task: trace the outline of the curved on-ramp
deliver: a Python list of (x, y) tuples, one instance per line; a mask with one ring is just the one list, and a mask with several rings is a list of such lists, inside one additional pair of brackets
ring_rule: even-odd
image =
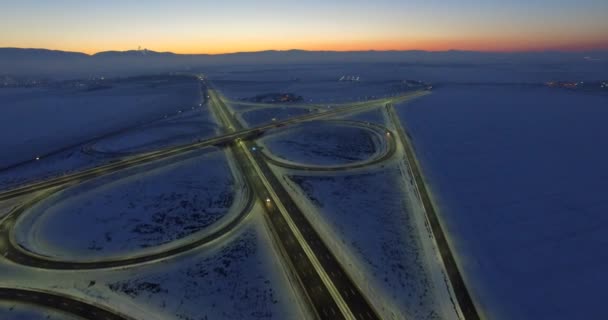
[(11, 301), (30, 304), (53, 309), (66, 313), (72, 314), (85, 319), (95, 320), (99, 319), (110, 320), (133, 320), (134, 318), (106, 308), (96, 304), (83, 301), (77, 298), (62, 294), (38, 290), (17, 288), (0, 287), (0, 301)]
[[(130, 266), (163, 259), (171, 257), (191, 250), (206, 244), (226, 234), (238, 226), (247, 216), (253, 207), (254, 199), (253, 190), (245, 182), (244, 187), (244, 194), (245, 200), (239, 202), (240, 206), (231, 210), (238, 210), (238, 214), (226, 224), (214, 231), (204, 235), (182, 245), (162, 251), (131, 257), (104, 259), (96, 261), (76, 261), (60, 260), (34, 253), (17, 244), (14, 237), (14, 228), (19, 217), (41, 201), (58, 191), (45, 192), (13, 209), (0, 223), (0, 253), (7, 259), (17, 264), (44, 269), (67, 270), (82, 270), (101, 269)], [(193, 234), (193, 238), (198, 233), (204, 233), (204, 230)]]
[(356, 169), (374, 165), (385, 161), (391, 158), (396, 153), (396, 143), (393, 135), (389, 129), (381, 125), (362, 121), (350, 120), (330, 120), (325, 122), (331, 122), (355, 127), (370, 131), (379, 136), (387, 140), (387, 147), (379, 153), (367, 160), (354, 162), (341, 165), (331, 165), (327, 166), (313, 165), (309, 165), (285, 160), (271, 154), (266, 147), (261, 153), (268, 162), (281, 167), (294, 170), (315, 171), (340, 171)]

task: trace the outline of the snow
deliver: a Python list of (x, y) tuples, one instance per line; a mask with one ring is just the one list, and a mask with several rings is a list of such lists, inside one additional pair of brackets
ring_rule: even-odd
[(329, 176), (314, 176), (292, 175), (285, 178), (290, 190), (299, 201), (299, 205), (307, 208), (305, 212), (326, 243), (333, 247), (332, 251), (346, 268), (349, 273), (363, 290), (384, 319), (456, 319), (458, 315), (451, 303), (449, 298), (445, 299), (445, 285), (431, 273), (429, 264), (438, 264), (437, 260), (429, 259), (434, 253), (425, 251), (423, 241), (430, 241), (421, 236), (424, 232), (414, 216), (412, 209), (414, 205), (404, 194), (403, 177), (399, 167), (393, 165), (377, 170), (370, 170), (366, 173), (349, 174)]
[(171, 146), (196, 142), (197, 140), (207, 138), (215, 135), (215, 125), (194, 120), (189, 121), (169, 122), (162, 122), (131, 130), (125, 133), (103, 139), (93, 144), (90, 148), (95, 151), (103, 153), (137, 153), (154, 150)]
[(88, 91), (69, 88), (0, 89), (1, 114), (0, 125), (3, 129), (3, 133), (0, 137), (0, 147), (11, 152), (4, 152), (0, 158), (0, 168), (54, 151), (62, 147), (80, 143), (93, 137), (133, 126), (181, 109), (188, 109), (199, 104), (201, 99), (199, 85), (193, 78), (175, 77), (168, 77), (167, 82), (153, 83), (141, 79), (116, 81), (109, 89)]
[(199, 252), (195, 256), (179, 260), (161, 267), (148, 267), (122, 275), (120, 280), (107, 282), (107, 287), (127, 299), (131, 299), (137, 304), (147, 309), (156, 309), (158, 313), (172, 319), (192, 320), (215, 319), (298, 319), (307, 318), (305, 311), (298, 300), (302, 298), (297, 296), (290, 284), (280, 258), (273, 248), (261, 211), (256, 211), (246, 223), (222, 242)]
[(305, 115), (310, 113), (309, 108), (304, 108), (292, 106), (282, 106), (284, 107), (268, 108), (261, 108), (245, 112), (240, 114), (240, 116), (248, 125), (250, 127), (258, 126), (264, 124), (271, 123), (275, 118), (275, 121), (285, 120), (293, 117)]
[(26, 162), (12, 168), (0, 170), (0, 189), (6, 189), (30, 182), (34, 180), (43, 180), (86, 169), (98, 165), (106, 164), (111, 161), (132, 153), (143, 152), (165, 147), (193, 142), (195, 140), (208, 138), (216, 135), (216, 125), (212, 123), (208, 109), (199, 107), (181, 113), (177, 113), (148, 123), (104, 136), (87, 143), (78, 145), (41, 158), (37, 161)]
[(606, 243), (608, 201), (605, 196), (608, 189), (608, 155), (602, 139), (607, 136), (608, 96), (542, 88), (502, 86), (451, 86), (441, 88), (428, 97), (397, 108), (401, 118), (408, 126), (426, 177), (434, 193), (442, 219), (474, 299), (489, 319), (556, 319), (593, 318), (606, 313), (603, 300), (608, 281), (604, 271), (608, 265), (608, 256), (603, 248)]
[(55, 257), (67, 257), (78, 260), (138, 253), (170, 243), (174, 245), (176, 240), (185, 238), (227, 220), (241, 211), (229, 213), (232, 207), (240, 210), (239, 202), (243, 200), (241, 183), (232, 176), (224, 154), (211, 149), (181, 160), (171, 159), (92, 180), (69, 188), (38, 205), (17, 222), (16, 231), (17, 241), (30, 250)]
[(108, 159), (101, 159), (82, 153), (79, 147), (76, 147), (42, 158), (38, 161), (28, 162), (20, 165), (16, 167), (4, 170), (0, 170), (0, 190), (8, 190), (23, 184), (40, 180), (44, 180), (64, 175), (75, 171), (82, 170), (106, 163)]
[(352, 123), (333, 121), (328, 122), (322, 121), (302, 123), (296, 127), (291, 127), (278, 133), (268, 135), (261, 141), (265, 147), (265, 151), (271, 155), (291, 162), (317, 166), (328, 165), (340, 165), (363, 161), (373, 157), (383, 150), (384, 138), (363, 126), (356, 126)]
[(214, 241), (183, 254), (152, 263), (108, 270), (71, 271), (67, 272), (23, 267), (7, 262), (0, 256), (0, 272), (3, 276), (3, 285), (47, 290), (76, 297), (83, 300), (101, 305), (136, 319), (147, 320), (253, 319), (310, 319), (308, 307), (302, 303), (302, 297), (275, 247), (265, 223), (262, 208), (256, 205), (249, 217), (219, 241)]
[[(398, 94), (407, 90), (402, 83), (403, 78), (399, 80), (373, 79), (357, 82), (352, 82), (338, 81), (342, 74), (337, 71), (334, 73), (329, 73), (320, 79), (318, 76), (310, 75), (305, 78), (295, 81), (291, 80), (285, 81), (276, 81), (276, 78), (272, 78), (272, 74), (259, 73), (261, 79), (257, 80), (239, 80), (240, 74), (230, 79), (222, 80), (214, 80), (214, 83), (222, 93), (229, 98), (236, 101), (253, 97), (260, 94), (276, 92), (287, 93), (291, 93), (303, 97), (305, 103), (331, 103), (363, 101), (367, 99), (375, 99)], [(397, 79), (402, 75), (394, 75)], [(323, 74), (323, 71), (318, 71), (319, 74)], [(264, 77), (270, 77), (267, 81)]]
[(373, 109), (360, 112), (352, 114), (347, 114), (339, 117), (340, 119), (354, 121), (358, 121), (367, 122), (378, 125), (382, 126), (386, 126), (386, 121), (384, 113), (384, 106), (380, 106)]
[[(608, 154), (603, 147), (608, 109), (607, 96), (542, 88), (539, 84), (551, 80), (606, 80), (605, 63), (580, 65), (507, 63), (401, 63), (259, 66), (223, 66), (206, 73), (223, 94), (236, 100), (273, 92), (292, 93), (321, 108), (335, 103), (383, 97), (403, 92), (402, 80), (413, 79), (434, 82), (434, 93), (406, 106), (396, 106), (403, 122), (408, 125), (447, 234), (466, 281), (483, 317), (493, 319), (550, 319), (595, 318), (606, 313), (603, 303), (608, 256), (602, 246), (606, 245)], [(3, 285), (51, 290), (72, 295), (142, 319), (300, 319), (309, 317), (300, 293), (267, 231), (259, 206), (240, 225), (217, 240), (177, 256), (145, 264), (115, 269), (65, 272), (22, 267), (0, 257), (0, 271)], [(217, 152), (201, 153), (200, 157), (185, 156), (147, 165), (75, 186), (43, 203), (18, 223), (18, 237), (38, 252), (53, 256), (84, 259), (150, 252), (174, 246), (212, 231), (230, 220), (242, 198), (241, 181), (230, 175), (231, 164)], [(66, 88), (28, 89), (0, 89), (0, 124), (2, 128), (0, 168), (42, 155), (42, 159), (0, 172), (0, 189), (105, 163), (122, 155), (186, 142), (215, 133), (207, 108), (197, 108), (201, 98), (198, 82), (179, 78), (156, 84), (141, 78), (117, 81), (105, 90), (81, 91)], [(393, 161), (340, 174), (292, 171), (276, 168), (312, 223), (385, 319), (455, 318), (459, 316), (420, 207), (411, 188), (399, 149)], [(264, 140), (270, 150), (288, 160), (322, 165), (369, 159), (372, 149), (358, 130), (316, 124), (268, 132)], [(295, 103), (266, 108), (244, 103), (233, 106), (251, 126), (314, 111)], [(338, 118), (386, 125), (381, 108)], [(189, 229), (153, 220), (158, 209), (176, 222), (185, 219)], [(208, 209), (205, 215), (183, 214), (181, 203)], [(3, 202), (0, 207), (0, 218), (19, 202)], [(338, 82), (342, 75), (360, 75), (360, 82)], [(15, 316), (5, 308), (12, 303), (1, 302), (0, 318)], [(15, 310), (33, 316), (35, 307), (18, 305)], [(156, 234), (142, 236), (136, 232), (140, 223)], [(45, 156), (60, 147), (67, 150)], [(482, 81), (493, 85), (471, 85)]]
[(52, 311), (44, 308), (34, 307), (31, 305), (22, 303), (14, 302), (0, 301), (0, 319), (21, 320), (73, 320), (77, 319), (76, 317), (56, 311)]

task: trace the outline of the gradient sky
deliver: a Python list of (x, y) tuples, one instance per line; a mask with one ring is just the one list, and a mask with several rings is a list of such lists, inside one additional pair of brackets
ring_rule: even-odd
[(373, 1), (353, 0), (269, 0), (265, 1), (225, 0), (178, 0), (174, 1), (94, 0), (0, 0), (0, 47), (23, 47), (56, 49), (91, 53), (108, 50), (130, 50), (140, 46), (159, 51), (171, 51), (179, 53), (218, 53), (275, 49), (341, 50), (398, 49), (448, 50), (453, 49), (491, 51), (564, 50), (608, 49), (608, 0), (512, 0), (508, 1), (488, 0), (377, 0)]

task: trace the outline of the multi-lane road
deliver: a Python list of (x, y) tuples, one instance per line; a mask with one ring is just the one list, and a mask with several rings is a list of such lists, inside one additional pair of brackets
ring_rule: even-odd
[(245, 190), (244, 196), (245, 200), (239, 203), (239, 207), (232, 209), (238, 211), (234, 218), (220, 228), (210, 233), (194, 239), (181, 245), (169, 248), (165, 250), (142, 255), (130, 256), (122, 258), (108, 259), (93, 261), (78, 261), (58, 260), (45, 256), (36, 254), (20, 246), (15, 240), (13, 233), (14, 226), (19, 217), (38, 202), (48, 197), (53, 191), (43, 193), (14, 208), (8, 216), (0, 222), (0, 255), (13, 262), (27, 266), (46, 269), (63, 270), (85, 270), (111, 268), (122, 267), (165, 259), (180, 254), (202, 246), (228, 233), (239, 225), (246, 217), (251, 210), (253, 203), (253, 192), (249, 186)]
[[(273, 160), (263, 154), (254, 139), (270, 130), (310, 121), (359, 111), (369, 108), (401, 102), (428, 94), (424, 91), (417, 91), (397, 97), (340, 105), (318, 112), (250, 128), (245, 128), (226, 105), (227, 101), (215, 91), (209, 90), (209, 106), (220, 123), (224, 125), (226, 133), (216, 137), (189, 144), (167, 148), (132, 156), (104, 165), (63, 176), (30, 184), (0, 193), (0, 201), (26, 195), (33, 195), (17, 207), (0, 222), (0, 254), (16, 263), (33, 267), (52, 269), (93, 269), (118, 267), (163, 259), (195, 248), (231, 230), (243, 220), (253, 203), (254, 193), (263, 205), (266, 219), (286, 264), (294, 275), (311, 307), (311, 311), (320, 319), (379, 319), (379, 315), (366, 297), (318, 234), (268, 164)], [(121, 259), (84, 262), (54, 260), (34, 254), (20, 247), (13, 238), (12, 231), (17, 220), (29, 208), (58, 190), (98, 177), (122, 170), (212, 146), (229, 148), (248, 184), (249, 199), (239, 215), (223, 228), (212, 234), (182, 246), (158, 253)], [(61, 310), (89, 319), (130, 319), (125, 316), (76, 299), (53, 293), (11, 288), (0, 288), (0, 300), (12, 300), (36, 304)], [(395, 137), (387, 128), (368, 125), (371, 130), (379, 131), (387, 140), (386, 152), (371, 161), (354, 164), (353, 168), (377, 164), (393, 156), (395, 152)], [(301, 170), (340, 170), (344, 167), (309, 167), (297, 166)], [(398, 131), (399, 138), (403, 140), (403, 131)], [(467, 301), (459, 299), (466, 309)]]
[(85, 302), (77, 298), (62, 294), (30, 289), (14, 288), (0, 287), (0, 300), (10, 301), (41, 306), (69, 313), (85, 319), (116, 320), (135, 320), (128, 316), (93, 303)]
[(107, 164), (70, 174), (42, 181), (29, 184), (9, 190), (0, 192), (0, 201), (33, 193), (53, 187), (69, 184), (76, 184), (87, 180), (105, 175), (128, 168), (163, 159), (211, 146), (224, 146), (229, 144), (234, 141), (241, 139), (254, 138), (264, 133), (269, 130), (309, 121), (333, 116), (344, 113), (353, 112), (366, 108), (383, 105), (390, 102), (398, 102), (416, 98), (428, 93), (424, 91), (417, 91), (394, 98), (374, 100), (354, 104), (351, 106), (342, 106), (329, 109), (323, 112), (304, 115), (255, 127), (243, 129), (196, 142), (179, 146), (170, 147), (129, 157)]
[[(288, 264), (294, 269), (300, 283), (310, 302), (317, 317), (321, 319), (379, 319), (378, 315), (372, 306), (318, 234), (277, 177), (267, 164), (266, 159), (261, 153), (252, 150), (260, 150), (260, 146), (253, 141), (242, 141), (233, 147), (238, 162), (249, 162), (252, 169), (245, 172), (249, 180), (255, 182), (255, 187), (261, 200), (266, 203), (267, 218), (284, 256), (288, 260)], [(238, 121), (231, 113), (220, 96), (216, 92), (210, 91), (212, 109), (218, 118), (226, 126), (235, 130), (242, 129), (242, 125)]]

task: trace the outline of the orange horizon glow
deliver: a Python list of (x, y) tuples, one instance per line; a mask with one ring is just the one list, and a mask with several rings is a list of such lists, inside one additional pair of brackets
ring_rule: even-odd
[(269, 0), (256, 1), (230, 0), (219, 2), (203, 0), (176, 0), (171, 2), (152, 0), (145, 7), (136, 2), (114, 0), (94, 1), (55, 0), (46, 2), (20, 1), (7, 6), (0, 14), (0, 47), (43, 48), (92, 54), (108, 50), (125, 51), (140, 47), (162, 52), (168, 51), (180, 54), (223, 54), (227, 53), (298, 49), (316, 51), (420, 50), (429, 51), (458, 50), (492, 52), (563, 51), (608, 50), (608, 3), (594, 0), (581, 0), (576, 2), (540, 0), (533, 2), (522, 0), (505, 1), (491, 0), (480, 2), (448, 0), (439, 2), (416, 0), (407, 1), (381, 0), (374, 2), (346, 0), (325, 1)]
[[(399, 41), (395, 40), (360, 42), (355, 41), (349, 42), (333, 42), (329, 41), (314, 43), (296, 43), (291, 44), (279, 43), (275, 44), (263, 42), (246, 44), (244, 43), (214, 47), (203, 45), (186, 46), (177, 44), (169, 45), (158, 44), (151, 46), (142, 46), (140, 47), (159, 52), (170, 52), (178, 54), (201, 54), (216, 55), (246, 52), (255, 52), (271, 50), (283, 51), (290, 50), (321, 51), (334, 51), (338, 52), (359, 51), (402, 51), (417, 50), (433, 52), (437, 52), (453, 50), (503, 53), (526, 52), (559, 51), (574, 52), (600, 50), (608, 50), (608, 41), (589, 41), (574, 43), (563, 43), (553, 42), (543, 43), (532, 41), (492, 42), (481, 40), (449, 40), (420, 39), (413, 41)], [(105, 51), (125, 51), (138, 49), (137, 47), (127, 46), (93, 47), (63, 46), (49, 46), (21, 45), (7, 46), (3, 47), (40, 48), (65, 51), (82, 52), (90, 55)]]

